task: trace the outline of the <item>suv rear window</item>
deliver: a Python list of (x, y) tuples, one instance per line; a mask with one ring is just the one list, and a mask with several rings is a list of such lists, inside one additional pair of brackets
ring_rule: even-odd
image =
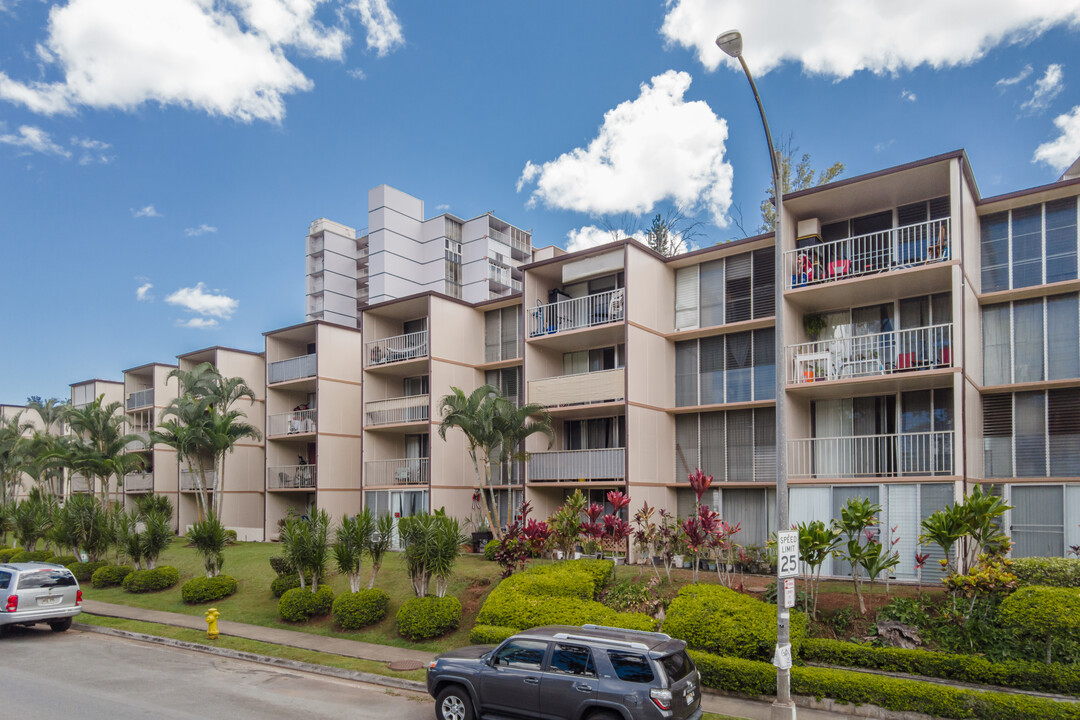
[(69, 587), (77, 585), (73, 575), (67, 570), (41, 570), (20, 575), (18, 589), (29, 589), (63, 587)]
[(10, 584), (10, 580), (11, 576), (10, 573), (4, 572), (0, 572), (0, 589), (7, 589)]
[(693, 668), (693, 664), (687, 654), (682, 651), (660, 658), (660, 661), (668, 678), (670, 684), (674, 684), (690, 673)]
[(653, 681), (654, 675), (647, 658), (639, 654), (614, 651), (608, 651), (608, 657), (619, 679), (627, 682), (646, 683)]

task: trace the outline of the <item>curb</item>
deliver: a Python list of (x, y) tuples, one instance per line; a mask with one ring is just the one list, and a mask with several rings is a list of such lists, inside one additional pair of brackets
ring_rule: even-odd
[(298, 671), (322, 675), (341, 679), (428, 694), (426, 684), (418, 681), (397, 678), (359, 671), (355, 671), (222, 648), (130, 631), (73, 622), (72, 628), (79, 630), (144, 642), (232, 659), (258, 663)]

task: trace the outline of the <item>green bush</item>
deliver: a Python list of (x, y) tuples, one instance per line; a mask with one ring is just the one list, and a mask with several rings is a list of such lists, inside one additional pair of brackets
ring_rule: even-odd
[[(294, 572), (290, 574), (279, 576), (272, 581), (271, 586), (271, 592), (276, 598), (280, 598), (288, 590), (301, 587), (300, 580), (298, 574)], [(311, 580), (310, 573), (305, 578), (305, 586), (310, 586)]]
[(128, 574), (132, 573), (134, 569), (132, 566), (124, 565), (109, 565), (107, 564), (94, 571), (91, 577), (91, 583), (93, 587), (99, 589), (121, 585)]
[(448, 595), (441, 598), (433, 596), (410, 599), (403, 604), (397, 614), (397, 623), (399, 634), (413, 640), (423, 640), (441, 636), (458, 628), (463, 614), (462, 605), (456, 597)]
[(62, 565), (66, 567), (70, 564), (78, 561), (78, 558), (71, 556), (54, 556), (48, 561), (54, 564)]
[(170, 588), (179, 582), (180, 577), (177, 569), (170, 566), (160, 566), (153, 569), (146, 569), (133, 571), (123, 579), (122, 586), (125, 591), (132, 593), (156, 592)]
[[(860, 672), (796, 666), (791, 670), (791, 692), (796, 695), (830, 698), (840, 702), (854, 704), (872, 704), (892, 711), (921, 713), (939, 718), (959, 719), (976, 718), (999, 720), (1080, 720), (1080, 704), (1059, 702), (1037, 697), (957, 688), (919, 681), (884, 677)], [(755, 697), (776, 695), (776, 669), (769, 663), (726, 657), (692, 650), (690, 654), (702, 676), (702, 684), (715, 689)]]
[(268, 561), (276, 575), (281, 576), (292, 574), (296, 574), (295, 566), (293, 564), (289, 559), (283, 556), (271, 556)]
[(483, 553), (485, 560), (494, 562), (496, 559), (496, 554), (500, 546), (500, 542), (494, 539), (489, 541), (485, 544)]
[(95, 561), (93, 562), (74, 562), (67, 565), (66, 566), (80, 583), (90, 582), (94, 572), (100, 568), (110, 565), (107, 561)]
[(1052, 649), (1062, 643), (1073, 644), (1080, 640), (1080, 593), (1076, 589), (1035, 586), (1027, 586), (1016, 591), (1001, 602), (998, 612), (999, 620), (1004, 627), (1012, 629), (1021, 638), (1035, 643), (1045, 650), (1046, 663), (1051, 662)]
[(470, 632), (470, 642), (474, 644), (487, 644), (496, 645), (500, 643), (518, 632), (516, 629), (507, 627), (488, 625), (475, 625)]
[[(757, 599), (718, 585), (689, 585), (682, 588), (667, 610), (663, 631), (673, 637), (685, 640), (690, 647), (724, 655), (756, 660), (771, 660), (777, 640), (776, 608)], [(797, 655), (801, 643), (806, 633), (806, 615), (792, 610), (791, 615), (790, 631), (793, 653)]]
[(1033, 585), (1055, 587), (1080, 587), (1080, 558), (1042, 557), (1013, 559), (1010, 571), (1015, 575), (1020, 586), (1026, 586)]
[(9, 562), (11, 557), (22, 551), (17, 548), (5, 548), (0, 550), (0, 563), (5, 563)]
[(29, 551), (22, 550), (17, 552), (11, 556), (8, 562), (15, 563), (44, 562), (50, 562), (53, 557), (53, 553), (47, 550)]
[(230, 529), (225, 529), (225, 538), (228, 543), (233, 544), (238, 542), (238, 535), (236, 530)]
[(198, 604), (210, 602), (225, 598), (235, 593), (238, 588), (238, 581), (231, 576), (222, 574), (212, 578), (202, 577), (196, 577), (182, 585), (181, 596), (184, 603), (191, 604)]
[(359, 629), (380, 621), (385, 617), (389, 604), (389, 596), (383, 590), (376, 588), (363, 589), (355, 593), (348, 592), (340, 595), (333, 602), (332, 611), (335, 622), (342, 628), (352, 630)]
[(285, 620), (292, 622), (305, 622), (312, 617), (323, 616), (329, 614), (332, 608), (333, 600), (333, 591), (329, 585), (322, 585), (316, 593), (312, 593), (309, 588), (294, 588), (285, 592), (281, 597), (279, 603), (279, 615)]
[(1034, 691), (1080, 695), (1080, 668), (1071, 665), (1036, 663), (1020, 661), (991, 662), (982, 657), (897, 648), (884, 648), (834, 640), (809, 638), (803, 641), (800, 655), (802, 659), (826, 664), (873, 669), (947, 679), (959, 682), (1002, 686)]

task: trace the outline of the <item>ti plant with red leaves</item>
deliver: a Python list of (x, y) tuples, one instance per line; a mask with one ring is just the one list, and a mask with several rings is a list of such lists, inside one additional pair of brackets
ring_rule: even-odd
[(696, 505), (700, 505), (702, 498), (707, 490), (711, 487), (714, 478), (710, 475), (706, 475), (703, 470), (696, 468), (694, 472), (688, 475), (689, 484), (696, 497)]
[(633, 533), (632, 527), (620, 515), (630, 505), (630, 497), (620, 491), (609, 491), (606, 496), (608, 503), (613, 506), (614, 512), (603, 517), (604, 534), (601, 541), (611, 554), (612, 560), (616, 562), (617, 554), (624, 548), (626, 539)]
[(603, 507), (596, 503), (591, 503), (584, 511), (588, 520), (581, 523), (580, 528), (581, 534), (586, 538), (583, 544), (584, 553), (587, 555), (596, 555), (600, 550), (601, 544), (604, 534), (604, 527), (600, 519), (603, 512)]
[[(655, 558), (657, 554), (659, 527), (653, 520), (656, 510), (646, 502), (635, 514), (633, 520), (634, 526), (633, 539), (635, 547), (650, 563), (658, 580), (660, 576), (656, 565)], [(639, 569), (639, 579), (643, 570), (643, 564)]]
[(670, 571), (676, 556), (680, 554), (682, 549), (681, 528), (676, 516), (661, 508), (658, 513), (660, 521), (657, 528), (657, 535), (656, 548), (663, 562), (668, 582), (672, 581)]
[(735, 543), (734, 538), (741, 530), (741, 523), (731, 524), (721, 519), (716, 525), (716, 530), (712, 533), (710, 548), (716, 562), (718, 577), (723, 585), (730, 588), (734, 578), (736, 556), (740, 554), (745, 557), (741, 547)]
[(515, 570), (523, 570), (529, 558), (542, 553), (550, 536), (552, 531), (546, 522), (538, 522), (528, 517), (532, 509), (531, 503), (524, 501), (520, 505), (519, 514), (507, 527), (495, 556), (499, 565), (503, 567), (503, 578), (509, 577)]
[(715, 535), (719, 527), (719, 516), (706, 505), (698, 505), (697, 513), (684, 521), (681, 526), (683, 544), (693, 559), (694, 584), (698, 583), (699, 558), (708, 554)]
[(921, 594), (922, 571), (926, 563), (930, 558), (930, 553), (924, 553), (916, 552), (914, 568), (918, 573), (918, 592)]

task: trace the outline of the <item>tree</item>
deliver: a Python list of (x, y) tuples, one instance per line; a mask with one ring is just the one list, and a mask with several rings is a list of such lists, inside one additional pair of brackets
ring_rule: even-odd
[(33, 459), (28, 471), (37, 482), (45, 487), (56, 497), (64, 497), (64, 476), (65, 438), (52, 430), (58, 430), (66, 415), (69, 404), (56, 398), (44, 400), (37, 396), (32, 396), (27, 399), (27, 408), (36, 413), (42, 423), (42, 430), (35, 430), (31, 443), (30, 453)]
[(226, 531), (217, 516), (211, 515), (202, 520), (195, 522), (185, 537), (203, 559), (207, 577), (215, 577), (220, 573), (224, 563), (224, 550), (228, 542)]
[(866, 533), (877, 523), (877, 516), (882, 507), (866, 498), (849, 498), (841, 510), (840, 520), (834, 520), (834, 528), (846, 537), (846, 551), (845, 558), (849, 564), (852, 578), (861, 614), (866, 615), (866, 608), (862, 592), (862, 579), (859, 569), (866, 555), (873, 551), (861, 542), (867, 537), (874, 545), (872, 535)]
[(639, 216), (626, 212), (615, 215), (606, 215), (601, 218), (601, 223), (613, 242), (629, 237), (644, 237), (645, 242), (650, 248), (668, 258), (686, 251), (695, 239), (703, 235), (701, 221), (692, 219), (683, 208), (672, 204), (665, 210), (656, 214), (647, 226), (643, 225)]
[(552, 530), (552, 541), (556, 549), (562, 552), (564, 560), (572, 559), (581, 532), (580, 517), (588, 504), (587, 499), (579, 488), (572, 494), (566, 497), (563, 503), (547, 521)]
[(200, 512), (200, 517), (205, 518), (211, 513), (206, 480), (206, 458), (209, 453), (210, 442), (206, 426), (206, 417), (208, 410), (208, 402), (186, 394), (172, 400), (162, 413), (162, 418), (155, 429), (150, 432), (151, 445), (163, 444), (176, 450), (178, 460), (186, 466), (188, 471), (196, 481), (196, 496)]
[(32, 429), (32, 425), (22, 420), (20, 412), (12, 417), (0, 419), (0, 505), (6, 505), (14, 501), (18, 489), (21, 483), (21, 475), (26, 464), (27, 440), (25, 433)]
[(800, 559), (807, 565), (812, 617), (816, 620), (816, 612), (822, 567), (827, 560), (835, 555), (840, 541), (840, 530), (836, 527), (829, 527), (822, 521), (816, 520), (809, 523), (803, 523), (798, 526)]
[(436, 581), (436, 597), (443, 597), (447, 590), (452, 569), (461, 551), (461, 545), (467, 541), (460, 531), (460, 525), (457, 519), (448, 517), (442, 509), (433, 514), (422, 512), (399, 520), (398, 527), (404, 549), (404, 558), (408, 575), (416, 596), (422, 598), (429, 593), (430, 580), (434, 577)]
[(392, 543), (394, 519), (391, 515), (387, 514), (379, 517), (375, 525), (375, 531), (370, 538), (366, 548), (372, 564), (372, 572), (369, 582), (368, 589), (373, 588), (385, 554), (390, 548)]
[(336, 532), (336, 542), (333, 549), (338, 573), (348, 576), (351, 592), (355, 593), (359, 591), (362, 560), (363, 555), (371, 544), (373, 535), (376, 531), (375, 520), (370, 508), (366, 508), (355, 516), (344, 516)]
[[(831, 182), (845, 170), (844, 162), (837, 162), (816, 174), (811, 162), (810, 153), (804, 153), (796, 164), (795, 156), (799, 148), (794, 145), (794, 134), (789, 134), (787, 138), (781, 142), (777, 152), (781, 155), (781, 187), (784, 194), (801, 190)], [(770, 232), (775, 229), (775, 204), (774, 189), (771, 183), (767, 189), (767, 197), (760, 204), (762, 223), (759, 229), (760, 233)]]
[(59, 528), (59, 536), (63, 537), (66, 544), (78, 553), (85, 552), (90, 561), (97, 561), (107, 552), (109, 544), (109, 521), (106, 512), (98, 498), (85, 494), (74, 494), (67, 498), (57, 516), (56, 523)]
[(104, 405), (104, 395), (100, 395), (88, 404), (78, 408), (68, 407), (65, 418), (77, 439), (67, 445), (66, 466), (86, 477), (92, 488), (96, 479), (101, 479), (102, 502), (107, 503), (111, 494), (110, 478), (116, 475), (119, 486), (124, 474), (140, 467), (144, 461), (138, 454), (128, 454), (126, 447), (129, 443), (141, 440), (137, 435), (123, 433), (124, 415), (121, 403), (115, 402)]
[(330, 518), (325, 509), (312, 511), (310, 518), (288, 517), (279, 537), (283, 547), (283, 554), (295, 567), (300, 579), (300, 588), (306, 588), (306, 578), (311, 577), (311, 593), (317, 592), (319, 579), (324, 573), (330, 550), (329, 540)]

